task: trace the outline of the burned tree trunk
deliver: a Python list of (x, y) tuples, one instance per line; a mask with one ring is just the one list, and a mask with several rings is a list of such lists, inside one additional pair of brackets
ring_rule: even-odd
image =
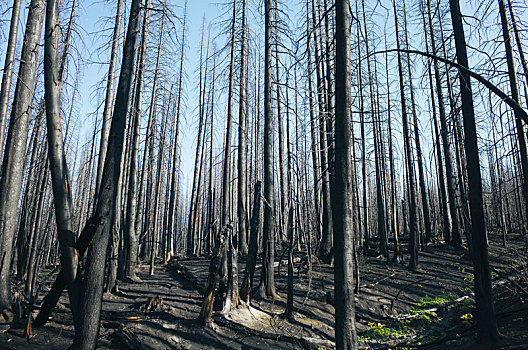
[(265, 10), (265, 56), (264, 79), (264, 155), (263, 163), (264, 173), (264, 202), (263, 243), (263, 258), (260, 291), (260, 296), (275, 299), (274, 269), (275, 237), (273, 212), (274, 208), (274, 173), (273, 150), (273, 120), (271, 104), (271, 55), (272, 0), (264, 0)]
[(352, 201), (353, 191), (352, 184), (350, 130), (351, 121), (350, 110), (351, 98), (350, 91), (351, 87), (350, 80), (350, 48), (349, 31), (350, 17), (348, 0), (337, 0), (335, 5), (336, 9), (336, 100), (335, 154), (335, 161), (332, 203), (335, 265), (334, 272), (335, 304), (340, 306), (335, 308), (335, 336), (337, 349), (357, 349), (357, 339), (355, 321), (353, 269), (353, 247), (354, 243), (353, 234), (353, 214)]
[(60, 91), (61, 81), (59, 77), (56, 45), (59, 26), (57, 25), (58, 11), (56, 0), (47, 0), (45, 32), (44, 64), (45, 96), (49, 161), (51, 173), (55, 213), (61, 258), (61, 262), (65, 283), (68, 287), (71, 308), (74, 319), (74, 324), (78, 324), (80, 317), (78, 313), (79, 293), (78, 285), (74, 283), (77, 272), (78, 257), (74, 245), (75, 240), (74, 221), (71, 187), (66, 161), (61, 122), (60, 107)]
[(45, 7), (45, 0), (32, 0), (29, 9), (17, 81), (2, 165), (0, 180), (0, 309), (11, 308), (10, 271), (10, 266), (12, 254), (12, 245), (15, 233), (17, 212), (23, 177), (24, 158), (28, 133), (29, 119), (33, 110), (32, 105), (33, 91), (38, 60), (39, 45), (44, 17)]
[(4, 67), (2, 75), (2, 81), (0, 91), (0, 156), (2, 156), (4, 143), (5, 132), (5, 127), (7, 116), (9, 100), (9, 93), (11, 88), (12, 76), (14, 68), (14, 60), (15, 56), (19, 17), (21, 4), (21, 0), (14, 0), (12, 10), (8, 42)]
[(101, 217), (103, 221), (101, 226), (95, 234), (94, 243), (88, 253), (82, 285), (80, 304), (80, 313), (84, 316), (80, 323), (78, 332), (76, 332), (72, 348), (87, 350), (96, 348), (99, 331), (99, 326), (102, 303), (102, 295), (104, 279), (104, 271), (108, 244), (112, 229), (111, 224), (115, 215), (117, 187), (119, 179), (127, 113), (128, 109), (137, 40), (139, 30), (140, 8), (139, 0), (131, 0), (130, 15), (124, 49), (121, 69), (109, 137), (108, 152), (103, 170), (100, 196), (95, 212), (95, 217)]
[[(482, 191), (482, 182), (473, 103), (473, 95), (468, 71), (459, 68), (459, 72), (464, 130), (464, 143), (466, 154), (468, 158), (468, 174), (470, 209), (472, 229), (472, 235), (474, 274), (474, 286), (476, 309), (476, 325), (478, 342), (490, 346), (498, 341), (499, 337), (492, 299), (491, 282), (488, 248), (486, 242), (486, 228), (484, 214)], [(465, 37), (459, 0), (449, 0), (458, 63), (464, 68), (469, 69)]]

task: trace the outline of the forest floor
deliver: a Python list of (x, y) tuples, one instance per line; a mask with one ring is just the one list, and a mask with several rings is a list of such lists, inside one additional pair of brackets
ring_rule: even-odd
[[(201, 291), (206, 283), (209, 259), (202, 257), (173, 259), (170, 263), (157, 266), (154, 276), (149, 276), (147, 264), (139, 268), (140, 283), (120, 282), (117, 295), (105, 294), (99, 343), (100, 349), (324, 349), (333, 347), (334, 310), (332, 293), (333, 277), (332, 266), (313, 261), (312, 274), (308, 273), (307, 259), (297, 259), (295, 267), (295, 320), (286, 320), (282, 317), (286, 301), (286, 259), (285, 255), (276, 269), (276, 282), (278, 297), (275, 301), (253, 300), (251, 307), (241, 306), (226, 318), (215, 313), (212, 328), (200, 326), (196, 321), (202, 301)], [(471, 293), (473, 282), (471, 263), (463, 258), (463, 253), (445, 245), (426, 246), (420, 256), (420, 272), (414, 273), (407, 270), (404, 263), (394, 265), (379, 257), (364, 255), (361, 260), (360, 290), (356, 298), (357, 329), (362, 348), (369, 349), (409, 348), (432, 349), (480, 349), (475, 343), (475, 330), (472, 310), (474, 303)], [(498, 349), (528, 349), (528, 262), (526, 237), (509, 237), (507, 247), (502, 247), (499, 237), (492, 236), (490, 246), (495, 308), (500, 331), (504, 339)], [(73, 340), (73, 327), (68, 305), (67, 293), (64, 293), (51, 319), (44, 328), (34, 328), (28, 341), (23, 325), (0, 324), (0, 349), (66, 349)], [(245, 266), (242, 260), (239, 264), (241, 273)], [(254, 280), (259, 281), (259, 269)]]

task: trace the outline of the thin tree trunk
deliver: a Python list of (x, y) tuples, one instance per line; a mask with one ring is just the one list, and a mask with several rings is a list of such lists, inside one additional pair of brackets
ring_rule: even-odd
[(140, 14), (139, 12), (140, 4), (139, 0), (132, 0), (129, 20), (120, 75), (109, 136), (108, 155), (105, 160), (101, 185), (102, 189), (95, 212), (95, 217), (101, 217), (103, 221), (102, 225), (97, 231), (87, 257), (80, 302), (80, 314), (84, 316), (80, 324), (79, 332), (76, 332), (72, 348), (87, 350), (96, 349), (99, 332), (99, 326), (102, 303), (102, 297), (104, 274), (108, 243), (112, 229), (111, 224), (115, 215), (117, 187), (119, 177), (121, 160), (130, 93), (139, 25)]
[(112, 42), (112, 46), (108, 76), (106, 91), (106, 95), (103, 116), (103, 120), (101, 132), (96, 181), (96, 187), (94, 197), (94, 209), (97, 204), (98, 195), (100, 187), (103, 168), (108, 145), (108, 138), (112, 113), (112, 109), (114, 101), (114, 96), (115, 76), (119, 45), (119, 37), (122, 18), (122, 9), (124, 0), (118, 0)]
[(5, 133), (5, 129), (9, 100), (9, 95), (11, 87), (12, 75), (14, 68), (14, 63), (16, 47), (18, 27), (19, 16), (21, 4), (21, 0), (14, 0), (12, 9), (10, 26), (9, 35), (7, 43), (6, 55), (4, 67), (2, 75), (2, 81), (0, 91), (0, 156), (2, 156), (4, 144)]
[(32, 113), (32, 101), (38, 58), (39, 46), (45, 9), (45, 0), (32, 0), (29, 8), (17, 82), (13, 101), (0, 178), (0, 309), (11, 308), (10, 271), (13, 241), (15, 233), (18, 203), (22, 184), (24, 166), (23, 162), (28, 134), (29, 120)]
[(273, 150), (273, 120), (271, 104), (271, 55), (272, 0), (264, 0), (265, 10), (265, 58), (264, 81), (264, 154), (263, 162), (264, 174), (264, 211), (263, 234), (263, 258), (261, 276), (261, 283), (259, 292), (260, 296), (275, 299), (276, 296), (274, 278), (275, 235), (273, 214), (274, 206), (274, 173)]
[[(451, 228), (450, 232), (445, 231), (447, 234), (447, 242), (457, 247), (461, 247), (462, 243), (456, 208), (456, 200), (453, 179), (452, 161), (450, 148), (448, 138), (448, 132), (447, 119), (445, 107), (440, 72), (438, 61), (434, 59), (434, 71), (438, 101), (440, 125), (440, 135), (442, 139), (442, 143), (445, 163), (445, 179), (447, 186), (446, 201), (448, 205), (451, 218)], [(437, 51), (435, 36), (432, 21), (432, 10), (430, 0), (427, 0), (428, 2), (429, 27), (431, 40), (431, 49), (434, 56)]]
[[(140, 281), (136, 274), (138, 243), (138, 232), (135, 232), (141, 227), (136, 225), (138, 202), (137, 186), (138, 178), (137, 171), (140, 127), (141, 123), (143, 89), (145, 69), (150, 22), (150, 8), (151, 0), (148, 0), (143, 19), (143, 27), (141, 37), (141, 43), (139, 55), (138, 72), (136, 77), (133, 107), (131, 113), (131, 130), (132, 130), (130, 162), (128, 186), (127, 206), (124, 237), (127, 248), (127, 257), (125, 273), (126, 277), (133, 281)], [(139, 197), (140, 202), (142, 197)]]
[[(504, 0), (498, 0), (499, 4), (499, 10), (501, 19), (503, 36), (506, 54), (511, 95), (513, 100), (520, 104), (519, 89), (517, 79), (511, 38), (509, 26)], [(521, 184), (524, 201), (524, 207), (528, 213), (528, 153), (525, 126), (518, 111), (514, 110), (515, 120), (515, 125), (519, 150), (522, 176)], [(523, 220), (527, 220), (526, 216)]]
[(172, 236), (176, 233), (176, 215), (177, 197), (175, 197), (177, 184), (176, 180), (178, 176), (179, 167), (177, 167), (180, 122), (181, 110), (181, 105), (183, 89), (183, 70), (185, 47), (185, 39), (187, 19), (187, 0), (186, 0), (184, 12), (182, 37), (181, 42), (181, 52), (177, 94), (178, 94), (176, 110), (176, 122), (173, 146), (174, 148), (172, 163), (172, 175), (170, 189), (168, 220), (168, 234)]
[[(413, 271), (418, 270), (418, 231), (417, 218), (414, 168), (412, 161), (409, 126), (407, 112), (407, 107), (405, 95), (405, 91), (403, 73), (403, 66), (401, 54), (398, 50), (397, 59), (398, 57), (398, 66), (400, 94), (402, 113), (403, 137), (404, 139), (405, 159), (407, 170), (407, 180), (409, 192), (408, 196), (409, 206), (409, 224), (410, 228), (409, 247), (410, 254), (409, 269)], [(398, 16), (396, 8), (396, 2), (393, 0), (393, 5), (395, 20), (396, 36), (397, 48), (400, 49), (400, 40), (399, 33)]]
[(68, 287), (71, 308), (75, 326), (79, 323), (80, 317), (78, 313), (79, 293), (78, 285), (74, 283), (76, 278), (78, 259), (77, 253), (73, 247), (75, 242), (74, 218), (71, 189), (64, 148), (60, 111), (60, 81), (58, 67), (56, 41), (57, 43), (57, 32), (59, 28), (57, 24), (58, 13), (57, 0), (47, 0), (45, 32), (44, 65), (45, 91), (48, 149), (52, 183), (55, 214), (61, 258), (61, 264), (65, 282)]
[[(464, 142), (466, 154), (468, 158), (468, 170), (469, 196), (473, 234), (472, 236), (474, 273), (474, 287), (476, 307), (476, 317), (477, 339), (480, 344), (491, 345), (496, 343), (499, 337), (492, 299), (488, 248), (486, 244), (486, 229), (484, 217), (482, 190), (482, 183), (476, 129), (470, 75), (464, 70), (459, 68), (459, 72), (464, 130)], [(458, 0), (449, 0), (458, 63), (463, 67), (469, 68), (466, 48), (466, 44), (460, 7)]]
[(351, 100), (350, 67), (350, 48), (349, 31), (350, 17), (348, 0), (336, 0), (335, 6), (336, 10), (336, 64), (335, 145), (335, 160), (332, 203), (335, 265), (334, 270), (335, 305), (339, 305), (335, 310), (335, 330), (336, 348), (340, 350), (345, 349), (358, 349), (355, 320), (353, 269), (353, 252), (354, 248), (353, 229), (353, 218), (352, 197), (354, 189), (351, 177), (351, 161), (352, 157), (350, 143)]
[(242, 0), (242, 32), (240, 54), (240, 81), (239, 120), (238, 137), (239, 141), (238, 154), (238, 220), (239, 250), (241, 255), (247, 255), (248, 251), (247, 238), (247, 215), (248, 211), (247, 184), (247, 163), (248, 141), (247, 114), (247, 88), (246, 37), (247, 24), (246, 15), (246, 6), (247, 0)]
[[(233, 110), (232, 105), (234, 85), (235, 44), (236, 4), (236, 0), (233, 0), (233, 7), (231, 33), (231, 43), (229, 73), (229, 81), (227, 107), (227, 120), (224, 149), (223, 161), (222, 182), (221, 227), (227, 226), (231, 220), (230, 210), (231, 180), (231, 152), (232, 136)], [(225, 303), (222, 312), (227, 313), (234, 307), (238, 306), (239, 300), (237, 268), (237, 255), (234, 243), (233, 231), (229, 230), (227, 234), (227, 240), (223, 259), (227, 258), (227, 284), (227, 291)]]
[[(416, 148), (418, 167), (418, 178), (421, 195), (421, 199), (425, 230), (425, 235), (423, 243), (427, 243), (431, 241), (432, 235), (430, 215), (425, 180), (425, 175), (422, 152), (418, 119), (412, 75), (410, 55), (407, 53), (408, 69), (408, 73), (410, 88), (411, 105), (414, 128), (414, 135)], [(409, 42), (407, 26), (407, 15), (405, 7), (405, 0), (404, 3), (403, 1), (404, 7), (405, 46), (407, 50), (409, 47)]]
[[(203, 127), (203, 113), (202, 96), (204, 87), (203, 86), (203, 67), (202, 69), (203, 55), (204, 27), (202, 24), (202, 34), (200, 50), (200, 59), (199, 102), (200, 106), (199, 111), (199, 116), (198, 135), (195, 158), (194, 171), (191, 196), (187, 234), (187, 254), (191, 255), (195, 253), (195, 220), (197, 208), (199, 179), (200, 165), (200, 159), (202, 143)], [(205, 72), (206, 76), (207, 72)]]

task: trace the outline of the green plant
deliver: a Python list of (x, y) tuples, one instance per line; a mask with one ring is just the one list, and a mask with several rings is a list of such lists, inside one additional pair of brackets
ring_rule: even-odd
[(395, 338), (402, 337), (410, 333), (411, 329), (406, 325), (402, 325), (397, 329), (389, 327), (381, 323), (372, 322), (368, 323), (370, 329), (365, 332), (360, 336), (360, 340), (363, 341), (371, 339), (390, 338)]
[(418, 313), (425, 310), (444, 304), (457, 299), (456, 295), (451, 293), (446, 295), (443, 294), (435, 297), (431, 297), (427, 295), (419, 299), (413, 307), (411, 307), (411, 313)]

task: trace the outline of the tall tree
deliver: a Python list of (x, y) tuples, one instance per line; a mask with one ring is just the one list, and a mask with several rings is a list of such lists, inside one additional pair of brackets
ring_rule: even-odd
[[(232, 17), (230, 43), (229, 83), (227, 101), (227, 121), (224, 145), (223, 165), (222, 174), (222, 191), (221, 228), (230, 224), (231, 218), (230, 195), (231, 197), (231, 153), (232, 135), (233, 113), (233, 102), (232, 104), (234, 89), (235, 40), (236, 18), (236, 0), (234, 0)], [(232, 307), (236, 307), (239, 302), (239, 295), (238, 286), (236, 242), (233, 236), (233, 230), (229, 230), (224, 255), (227, 260), (227, 272), (228, 280), (226, 301), (224, 307), (223, 312), (229, 312)]]
[(17, 81), (15, 90), (0, 177), (0, 309), (7, 309), (11, 308), (10, 271), (12, 252), (12, 245), (15, 233), (18, 203), (20, 195), (23, 177), (24, 159), (28, 134), (29, 120), (33, 110), (32, 106), (33, 92), (39, 52), (39, 48), (45, 9), (45, 0), (32, 0), (29, 7)]
[(57, 52), (57, 42), (59, 26), (57, 25), (58, 13), (58, 4), (56, 0), (47, 0), (45, 31), (44, 66), (46, 118), (47, 122), (48, 156), (51, 173), (55, 213), (61, 258), (62, 272), (69, 292), (70, 304), (74, 318), (74, 324), (78, 324), (80, 317), (77, 311), (79, 299), (79, 287), (74, 282), (76, 278), (78, 259), (77, 253), (74, 247), (75, 242), (74, 221), (75, 217), (73, 210), (71, 187), (65, 154), (62, 130), (60, 107), (60, 94), (61, 80), (59, 76)]
[[(462, 243), (456, 207), (456, 202), (452, 162), (448, 131), (447, 118), (445, 107), (439, 62), (435, 59), (433, 63), (437, 95), (438, 99), (438, 106), (440, 125), (440, 134), (442, 141), (442, 148), (444, 156), (445, 172), (445, 179), (447, 186), (447, 191), (445, 199), (448, 206), (451, 219), (451, 228), (444, 227), (447, 242), (457, 247), (461, 247)], [(435, 32), (432, 20), (433, 11), (430, 0), (428, 0), (428, 12), (432, 55), (436, 55), (438, 48), (436, 44)], [(444, 181), (444, 179), (439, 180)]]
[(410, 227), (409, 248), (410, 254), (409, 269), (415, 272), (418, 268), (418, 228), (416, 202), (416, 193), (414, 167), (412, 160), (411, 143), (411, 138), (410, 134), (405, 91), (403, 65), (402, 55), (400, 51), (400, 38), (396, 2), (393, 0), (393, 6), (395, 21), (396, 34), (398, 69), (400, 93), (403, 135), (405, 159), (405, 163), (407, 170), (407, 187), (409, 191), (408, 197), (409, 215), (409, 229)]
[(96, 349), (99, 332), (99, 326), (102, 303), (102, 296), (104, 277), (104, 273), (108, 244), (112, 229), (111, 224), (115, 215), (117, 187), (120, 173), (120, 168), (124, 139), (126, 120), (130, 94), (140, 18), (140, 0), (131, 0), (130, 15), (124, 49), (120, 75), (117, 90), (113, 115), (110, 130), (107, 156), (105, 160), (101, 185), (101, 192), (94, 215), (103, 220), (95, 235), (93, 243), (88, 252), (82, 284), (80, 303), (80, 313), (84, 316), (75, 335), (72, 348), (87, 350)]
[(458, 64), (465, 69), (459, 69), (459, 77), (461, 93), (462, 110), (464, 129), (464, 144), (467, 158), (470, 208), (472, 231), (472, 238), (473, 252), (472, 256), (474, 268), (474, 288), (476, 308), (475, 312), (476, 316), (477, 339), (479, 343), (489, 345), (496, 343), (499, 337), (492, 299), (492, 294), (488, 247), (486, 243), (486, 228), (484, 214), (482, 190), (482, 181), (479, 156), (471, 82), (467, 69), (469, 69), (465, 37), (459, 0), (449, 0), (455, 43), (456, 52)]
[(274, 276), (275, 233), (273, 213), (275, 200), (274, 199), (274, 173), (273, 150), (273, 121), (271, 101), (271, 83), (272, 79), (271, 68), (271, 59), (272, 55), (271, 48), (272, 10), (272, 0), (264, 0), (265, 32), (264, 93), (264, 142), (263, 146), (264, 150), (263, 166), (264, 170), (264, 211), (263, 234), (263, 259), (261, 275), (260, 296), (274, 299), (276, 295), (275, 289)]
[[(516, 71), (513, 53), (512, 40), (511, 38), (509, 21), (506, 12), (506, 8), (504, 0), (498, 0), (502, 27), (503, 38), (505, 47), (511, 95), (513, 99), (518, 103), (520, 103), (520, 97)], [(519, 111), (514, 111), (515, 121), (515, 128), (516, 128), (520, 159), (522, 176), (521, 181), (525, 209), (528, 213), (528, 155), (527, 140), (524, 122), (522, 120)]]
[(175, 232), (175, 227), (176, 205), (177, 200), (176, 196), (177, 188), (178, 169), (177, 165), (178, 161), (178, 152), (179, 134), (181, 110), (183, 87), (183, 68), (185, 53), (185, 39), (187, 19), (187, 0), (186, 0), (185, 4), (182, 33), (180, 59), (180, 63), (178, 79), (176, 111), (176, 122), (174, 136), (173, 147), (174, 149), (172, 163), (172, 172), (170, 188), (170, 194), (168, 206), (168, 234), (172, 237)]
[(137, 190), (137, 185), (138, 179), (137, 172), (140, 128), (141, 122), (141, 111), (145, 69), (150, 22), (150, 0), (148, 0), (146, 9), (143, 17), (143, 21), (139, 54), (137, 74), (134, 86), (134, 96), (133, 107), (131, 111), (131, 131), (132, 129), (131, 142), (130, 165), (128, 171), (129, 176), (128, 183), (128, 190), (125, 221), (124, 239), (126, 246), (127, 258), (125, 264), (125, 276), (134, 282), (139, 280), (136, 274), (137, 256), (138, 244), (137, 231), (140, 227), (136, 226), (137, 206), (138, 199)]
[(105, 103), (104, 108), (99, 150), (98, 163), (96, 178), (96, 186), (94, 198), (94, 208), (96, 204), (102, 176), (103, 167), (108, 145), (108, 137), (112, 113), (112, 108), (114, 100), (115, 75), (118, 56), (120, 30), (122, 19), (122, 9), (124, 0), (118, 0), (113, 33), (111, 55), (107, 81)]
[(12, 9), (10, 26), (9, 35), (7, 43), (5, 62), (2, 77), (2, 81), (0, 91), (0, 156), (2, 155), (5, 133), (5, 126), (7, 117), (10, 88), (11, 90), (12, 75), (14, 68), (14, 60), (15, 56), (19, 17), (21, 4), (21, 0), (14, 0)]
[(238, 154), (238, 225), (239, 249), (241, 254), (245, 256), (248, 252), (247, 237), (247, 217), (248, 209), (247, 186), (247, 163), (248, 141), (247, 116), (247, 74), (246, 39), (247, 23), (246, 14), (247, 0), (242, 0), (242, 22), (241, 37), (240, 60), (240, 86), (239, 109), (239, 120), (238, 137), (239, 141)]
[(332, 203), (335, 265), (334, 270), (335, 305), (340, 306), (335, 308), (335, 332), (336, 346), (337, 350), (352, 349), (358, 349), (355, 321), (353, 269), (353, 256), (354, 244), (353, 233), (354, 229), (353, 220), (353, 188), (351, 164), (351, 112), (350, 53), (350, 16), (348, 0), (336, 0), (335, 6), (336, 34), (336, 49), (335, 64), (336, 68), (335, 111), (335, 161)]
[[(428, 199), (425, 178), (422, 150), (420, 139), (420, 135), (417, 108), (415, 98), (415, 93), (413, 83), (410, 54), (407, 52), (408, 70), (408, 75), (410, 87), (411, 107), (413, 120), (415, 144), (416, 146), (416, 154), (418, 166), (418, 179), (421, 195), (421, 199), (424, 223), (425, 235), (424, 239), (425, 243), (430, 242), (432, 235), (431, 224)], [(407, 23), (407, 14), (405, 1), (403, 1), (404, 11), (404, 26), (405, 48), (409, 50), (409, 43)]]

